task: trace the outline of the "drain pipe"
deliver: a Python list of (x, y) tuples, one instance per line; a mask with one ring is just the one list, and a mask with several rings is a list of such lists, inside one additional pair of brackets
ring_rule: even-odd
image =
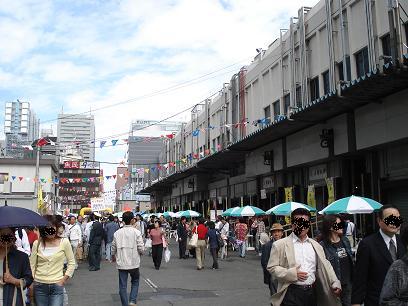
[(343, 63), (343, 76), (344, 80), (342, 81), (351, 81), (349, 80), (348, 79), (348, 69), (346, 61), (346, 43), (345, 24), (344, 17), (343, 13), (342, 0), (339, 0), (340, 18), (340, 26), (341, 36), (341, 40)]

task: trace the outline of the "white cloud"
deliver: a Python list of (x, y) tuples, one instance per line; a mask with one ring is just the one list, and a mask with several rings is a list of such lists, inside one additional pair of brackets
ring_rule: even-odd
[[(149, 94), (232, 64), (237, 64), (181, 88), (159, 95), (137, 99), (133, 102), (95, 112), (97, 137), (126, 132), (129, 128), (131, 120), (136, 118), (161, 119), (198, 102), (219, 89), (224, 82), (228, 82), (232, 74), (245, 64), (249, 64), (256, 48), (268, 46), (279, 34), (279, 29), (288, 27), (290, 16), (295, 16), (302, 5), (313, 6), (318, 0), (298, 0), (282, 1), (260, 0), (256, 1), (240, 0), (204, 0), (200, 1), (180, 0), (168, 0), (146, 1), (141, 0), (81, 1), (58, 2), (46, 0), (25, 0), (19, 1), (5, 0), (0, 3), (0, 35), (3, 47), (0, 51), (0, 87), (8, 90), (7, 95), (24, 96), (31, 100), (38, 114), (46, 120), (55, 118), (63, 103), (65, 112), (82, 112)], [(98, 158), (115, 160), (123, 155), (125, 147), (98, 149)]]

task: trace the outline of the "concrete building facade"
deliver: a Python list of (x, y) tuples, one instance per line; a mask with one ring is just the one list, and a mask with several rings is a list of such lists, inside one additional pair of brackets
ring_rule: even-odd
[[(38, 211), (38, 202), (35, 191), (36, 159), (24, 159), (0, 158), (0, 205), (4, 205), (7, 201), (7, 205), (26, 208), (34, 211)], [(39, 165), (39, 184), (41, 184), (43, 197), (46, 211), (51, 212), (56, 212), (58, 204), (57, 195), (58, 197), (58, 185), (55, 180), (58, 175), (58, 168), (54, 157), (49, 158), (42, 155)]]
[[(408, 16), (404, 14), (408, 9), (408, 5), (402, 1), (343, 0), (339, 1), (322, 0), (312, 8), (300, 7), (298, 15), (290, 19), (288, 29), (281, 30), (280, 37), (270, 44), (267, 50), (260, 50), (250, 65), (244, 67), (233, 76), (228, 84), (224, 84), (218, 96), (207, 101), (193, 110), (191, 119), (175, 137), (162, 149), (162, 161), (168, 167), (163, 167), (157, 180), (152, 180), (144, 192), (151, 192), (159, 209), (185, 209), (191, 207), (206, 213), (209, 207), (223, 209), (242, 204), (251, 204), (267, 209), (290, 198), (303, 203), (312, 202), (319, 210), (335, 199), (354, 194), (373, 198), (381, 202), (397, 205), (404, 216), (408, 218), (408, 166), (406, 156), (408, 152), (408, 68)], [(372, 215), (361, 221), (373, 226)]]
[(76, 149), (84, 160), (93, 161), (95, 160), (95, 130), (94, 115), (68, 114), (60, 114), (58, 116), (57, 135), (60, 154), (63, 157), (65, 150)]

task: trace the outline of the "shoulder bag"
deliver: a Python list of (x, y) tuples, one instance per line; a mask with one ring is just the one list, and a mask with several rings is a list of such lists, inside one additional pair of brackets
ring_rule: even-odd
[(195, 229), (195, 232), (193, 233), (191, 238), (189, 242), (189, 247), (190, 249), (195, 248), (197, 247), (198, 239), (197, 226), (193, 229)]

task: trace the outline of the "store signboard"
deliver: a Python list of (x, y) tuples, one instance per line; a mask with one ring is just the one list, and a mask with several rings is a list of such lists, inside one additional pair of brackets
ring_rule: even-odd
[(106, 207), (104, 198), (98, 197), (100, 198), (91, 198), (91, 207), (92, 211), (100, 211), (105, 209)]
[(275, 181), (273, 176), (268, 176), (270, 177), (264, 177), (263, 180), (263, 185), (262, 183), (263, 189), (267, 189), (274, 188), (275, 186)]
[(262, 199), (267, 199), (267, 196), (266, 191), (267, 190), (264, 189), (260, 190), (261, 198)]
[(137, 194), (136, 196), (135, 194), (135, 200), (141, 202), (150, 202), (150, 195)]
[(87, 161), (65, 161), (64, 164), (64, 169), (99, 169), (99, 162)]
[(326, 164), (322, 164), (320, 165), (314, 166), (309, 168), (309, 181), (314, 181), (325, 180), (327, 177), (327, 166)]

